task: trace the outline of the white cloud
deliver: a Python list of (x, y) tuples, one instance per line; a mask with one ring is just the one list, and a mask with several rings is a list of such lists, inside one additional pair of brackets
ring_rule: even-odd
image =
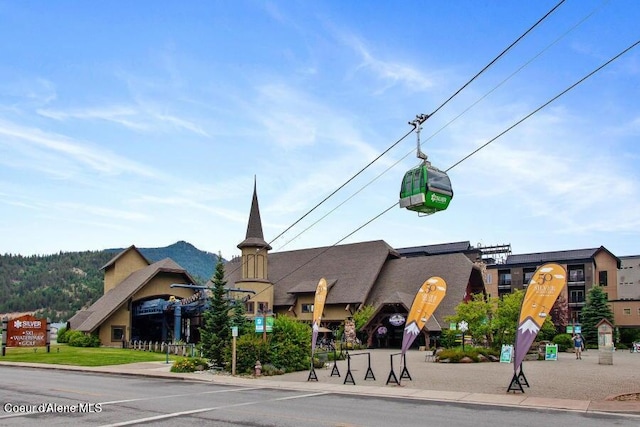
[(48, 104), (57, 99), (57, 92), (54, 83), (47, 79), (40, 77), (22, 77), (18, 79), (0, 84), (0, 95), (8, 99), (10, 107), (19, 110), (23, 108), (41, 107)]
[(61, 210), (74, 213), (74, 216), (81, 215), (87, 215), (112, 219), (118, 221), (134, 221), (136, 222), (149, 221), (152, 217), (144, 213), (127, 210), (110, 208), (98, 206), (92, 204), (88, 204), (67, 202), (60, 202), (55, 204), (55, 207)]
[[(147, 177), (159, 177), (159, 173), (146, 166), (118, 155), (108, 150), (61, 135), (32, 128), (17, 125), (0, 119), (0, 135), (4, 136), (0, 141), (8, 150), (12, 150), (14, 154), (18, 154), (16, 146), (20, 148), (20, 144), (27, 144), (36, 151), (30, 152), (23, 150), (21, 154), (31, 156), (36, 161), (35, 165), (39, 164), (40, 156), (48, 156), (54, 154), (71, 161), (76, 165), (104, 174), (130, 174)], [(66, 171), (59, 168), (65, 165), (49, 164), (49, 173), (54, 171), (65, 177)], [(23, 162), (22, 167), (28, 167), (28, 162)], [(6, 163), (9, 167), (12, 163)]]
[(207, 132), (193, 122), (161, 111), (158, 107), (148, 102), (141, 106), (128, 106), (118, 105), (102, 107), (81, 109), (72, 109), (67, 111), (50, 109), (38, 109), (36, 112), (42, 116), (61, 121), (70, 119), (87, 120), (101, 120), (111, 122), (133, 130), (145, 132), (159, 132), (168, 128), (180, 130), (185, 130), (203, 136), (208, 136)]
[(412, 91), (423, 92), (432, 89), (435, 85), (433, 76), (429, 76), (420, 71), (411, 64), (388, 60), (384, 60), (375, 56), (362, 40), (357, 35), (341, 32), (338, 36), (340, 40), (357, 53), (362, 60), (356, 69), (369, 71), (373, 76), (382, 82), (382, 85), (373, 92), (380, 94), (397, 85), (403, 85)]

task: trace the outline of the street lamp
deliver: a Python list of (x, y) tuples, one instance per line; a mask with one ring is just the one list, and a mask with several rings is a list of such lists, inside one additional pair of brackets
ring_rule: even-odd
[(468, 329), (468, 323), (464, 320), (462, 320), (458, 325), (459, 330), (462, 332), (462, 350), (464, 353), (465, 339), (465, 334)]

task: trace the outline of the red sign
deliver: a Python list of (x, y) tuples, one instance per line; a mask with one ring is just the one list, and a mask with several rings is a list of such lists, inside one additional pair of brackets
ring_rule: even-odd
[(7, 347), (43, 347), (47, 345), (47, 319), (40, 319), (30, 315), (23, 316), (9, 320), (7, 326)]

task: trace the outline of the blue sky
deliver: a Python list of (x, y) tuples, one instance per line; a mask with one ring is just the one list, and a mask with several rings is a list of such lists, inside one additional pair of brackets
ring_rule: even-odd
[[(0, 1), (0, 252), (26, 255), (123, 247), (157, 247), (183, 240), (228, 259), (240, 253), (236, 245), (244, 240), (255, 175), (265, 238), (277, 251), (381, 239), (396, 247), (463, 241), (486, 245), (511, 243), (514, 254), (605, 246), (617, 256), (640, 254), (640, 143), (640, 47), (634, 49), (449, 172), (456, 193), (448, 210), (425, 218), (395, 207), (358, 231), (354, 231), (396, 203), (403, 173), (417, 163), (413, 133), (279, 239), (272, 240), (411, 129), (407, 122), (419, 114), (432, 112), (558, 2), (552, 1), (518, 2), (484, 1), (431, 2), (297, 1), (84, 2)], [(423, 124), (422, 147), (434, 165), (445, 170), (639, 39), (640, 3), (635, 1), (567, 1), (499, 61)]]

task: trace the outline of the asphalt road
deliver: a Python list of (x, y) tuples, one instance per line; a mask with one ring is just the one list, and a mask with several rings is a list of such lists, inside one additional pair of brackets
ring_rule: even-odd
[(342, 426), (382, 426), (397, 425), (493, 427), (497, 425), (515, 424), (520, 426), (561, 425), (599, 426), (605, 425), (638, 426), (638, 417), (545, 410), (537, 410), (477, 405), (420, 401), (409, 399), (382, 398), (269, 388), (267, 383), (252, 387), (240, 387), (208, 383), (165, 379), (135, 377), (0, 366), (2, 385), (0, 392), (0, 426), (66, 426), (70, 425), (89, 426), (149, 425), (170, 426), (194, 424), (216, 426)]

